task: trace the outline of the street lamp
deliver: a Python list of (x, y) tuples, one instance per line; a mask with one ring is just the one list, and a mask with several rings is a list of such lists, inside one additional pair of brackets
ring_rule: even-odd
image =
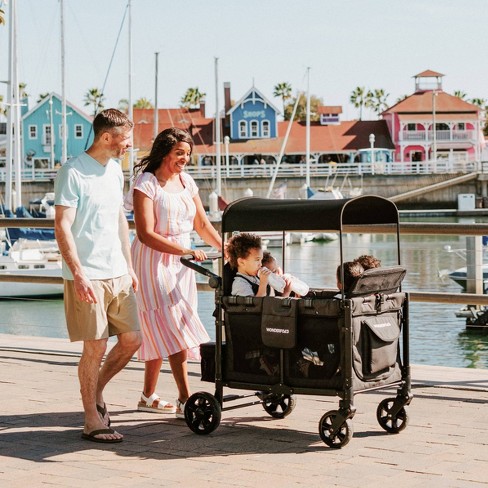
[(227, 136), (224, 136), (225, 157), (226, 165), (226, 173), (227, 177), (231, 177), (230, 176), (229, 170), (230, 172), (229, 163), (229, 151), (230, 137), (226, 135)]
[(433, 128), (432, 135), (432, 158), (434, 162), (436, 161), (437, 157), (437, 150), (436, 127), (436, 98), (438, 94), (437, 90), (433, 90), (432, 93), (432, 124)]

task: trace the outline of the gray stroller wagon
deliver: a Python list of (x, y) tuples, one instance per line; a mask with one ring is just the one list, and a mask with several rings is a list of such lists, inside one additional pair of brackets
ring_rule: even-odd
[[(215, 383), (215, 394), (202, 391), (194, 393), (185, 404), (185, 417), (188, 427), (197, 434), (209, 434), (219, 426), (222, 411), (258, 404), (272, 417), (283, 418), (291, 413), (295, 405), (295, 395), (338, 396), (339, 409), (326, 412), (319, 421), (318, 431), (323, 442), (333, 448), (342, 448), (353, 436), (352, 420), (355, 414), (354, 397), (356, 393), (396, 386), (396, 396), (382, 400), (377, 408), (377, 421), (389, 433), (399, 433), (408, 423), (407, 407), (412, 398), (409, 360), (408, 295), (400, 291), (405, 269), (400, 266), (400, 243), (398, 211), (394, 203), (377, 196), (363, 196), (352, 199), (336, 200), (273, 200), (257, 198), (247, 198), (231, 203), (222, 215), (222, 242), (234, 232), (278, 231), (335, 232), (339, 233), (340, 261), (344, 262), (344, 234), (348, 232), (378, 233), (391, 232), (396, 234), (397, 265), (367, 270), (357, 279), (347, 295), (323, 289), (312, 289), (305, 297), (297, 298), (229, 296), (233, 277), (222, 264), (220, 276), (193, 262), (182, 258), (183, 263), (210, 278), (209, 283), (215, 290), (216, 342), (201, 345), (202, 380)], [(224, 394), (223, 389), (252, 390), (250, 394)]]

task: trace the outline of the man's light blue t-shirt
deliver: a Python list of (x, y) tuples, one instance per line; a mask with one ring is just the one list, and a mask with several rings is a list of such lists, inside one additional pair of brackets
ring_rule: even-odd
[[(122, 252), (121, 242), (119, 236), (119, 217), (123, 199), (123, 187), (124, 183), (123, 174), (119, 164), (111, 159), (105, 167), (86, 153), (69, 160), (59, 169), (55, 182), (55, 205), (71, 207), (76, 208), (76, 216), (72, 226), (72, 231), (80, 261), (88, 279), (94, 280), (115, 278), (127, 274), (128, 270), (126, 261)], [(63, 278), (72, 280), (73, 276), (63, 259)]]

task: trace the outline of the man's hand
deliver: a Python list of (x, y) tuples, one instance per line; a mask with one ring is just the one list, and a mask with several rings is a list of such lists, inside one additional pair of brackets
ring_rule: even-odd
[(134, 292), (137, 292), (139, 288), (139, 281), (133, 269), (131, 267), (128, 272), (132, 279), (132, 285)]
[(97, 301), (93, 287), (91, 281), (86, 278), (87, 277), (80, 275), (74, 276), (74, 286), (76, 294), (79, 300), (84, 302), (91, 303), (97, 303)]

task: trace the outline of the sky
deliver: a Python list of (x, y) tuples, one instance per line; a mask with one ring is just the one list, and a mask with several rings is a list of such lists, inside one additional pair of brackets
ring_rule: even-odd
[[(155, 53), (159, 51), (158, 104), (161, 108), (176, 107), (188, 87), (197, 87), (206, 94), (207, 117), (215, 114), (215, 58), (218, 57), (219, 103), (223, 106), (223, 82), (231, 82), (231, 98), (237, 102), (254, 84), (278, 109), (282, 107), (281, 99), (273, 97), (273, 87), (280, 82), (290, 82), (294, 92), (307, 89), (306, 71), (310, 66), (310, 93), (321, 98), (326, 105), (343, 105), (343, 120), (358, 118), (358, 111), (349, 102), (351, 93), (357, 85), (370, 89), (382, 88), (390, 94), (387, 100), (390, 105), (414, 90), (413, 76), (427, 69), (445, 74), (443, 88), (448, 94), (460, 89), (470, 98), (488, 98), (488, 30), (486, 26), (488, 0), (136, 0), (132, 0), (132, 100), (142, 97), (155, 101)], [(84, 96), (90, 87), (102, 89), (120, 30), (120, 36), (104, 90), (106, 107), (117, 107), (120, 99), (129, 97), (129, 34), (127, 8), (128, 0), (64, 0), (65, 22), (66, 94), (68, 101), (89, 113), (91, 107), (84, 107)], [(27, 84), (30, 107), (34, 106), (40, 93), (54, 91), (61, 95), (60, 0), (17, 0), (19, 79)], [(8, 28), (0, 25), (0, 80), (8, 79)], [(6, 97), (5, 84), (0, 84), (0, 94)], [(366, 118), (375, 116), (365, 111)]]

